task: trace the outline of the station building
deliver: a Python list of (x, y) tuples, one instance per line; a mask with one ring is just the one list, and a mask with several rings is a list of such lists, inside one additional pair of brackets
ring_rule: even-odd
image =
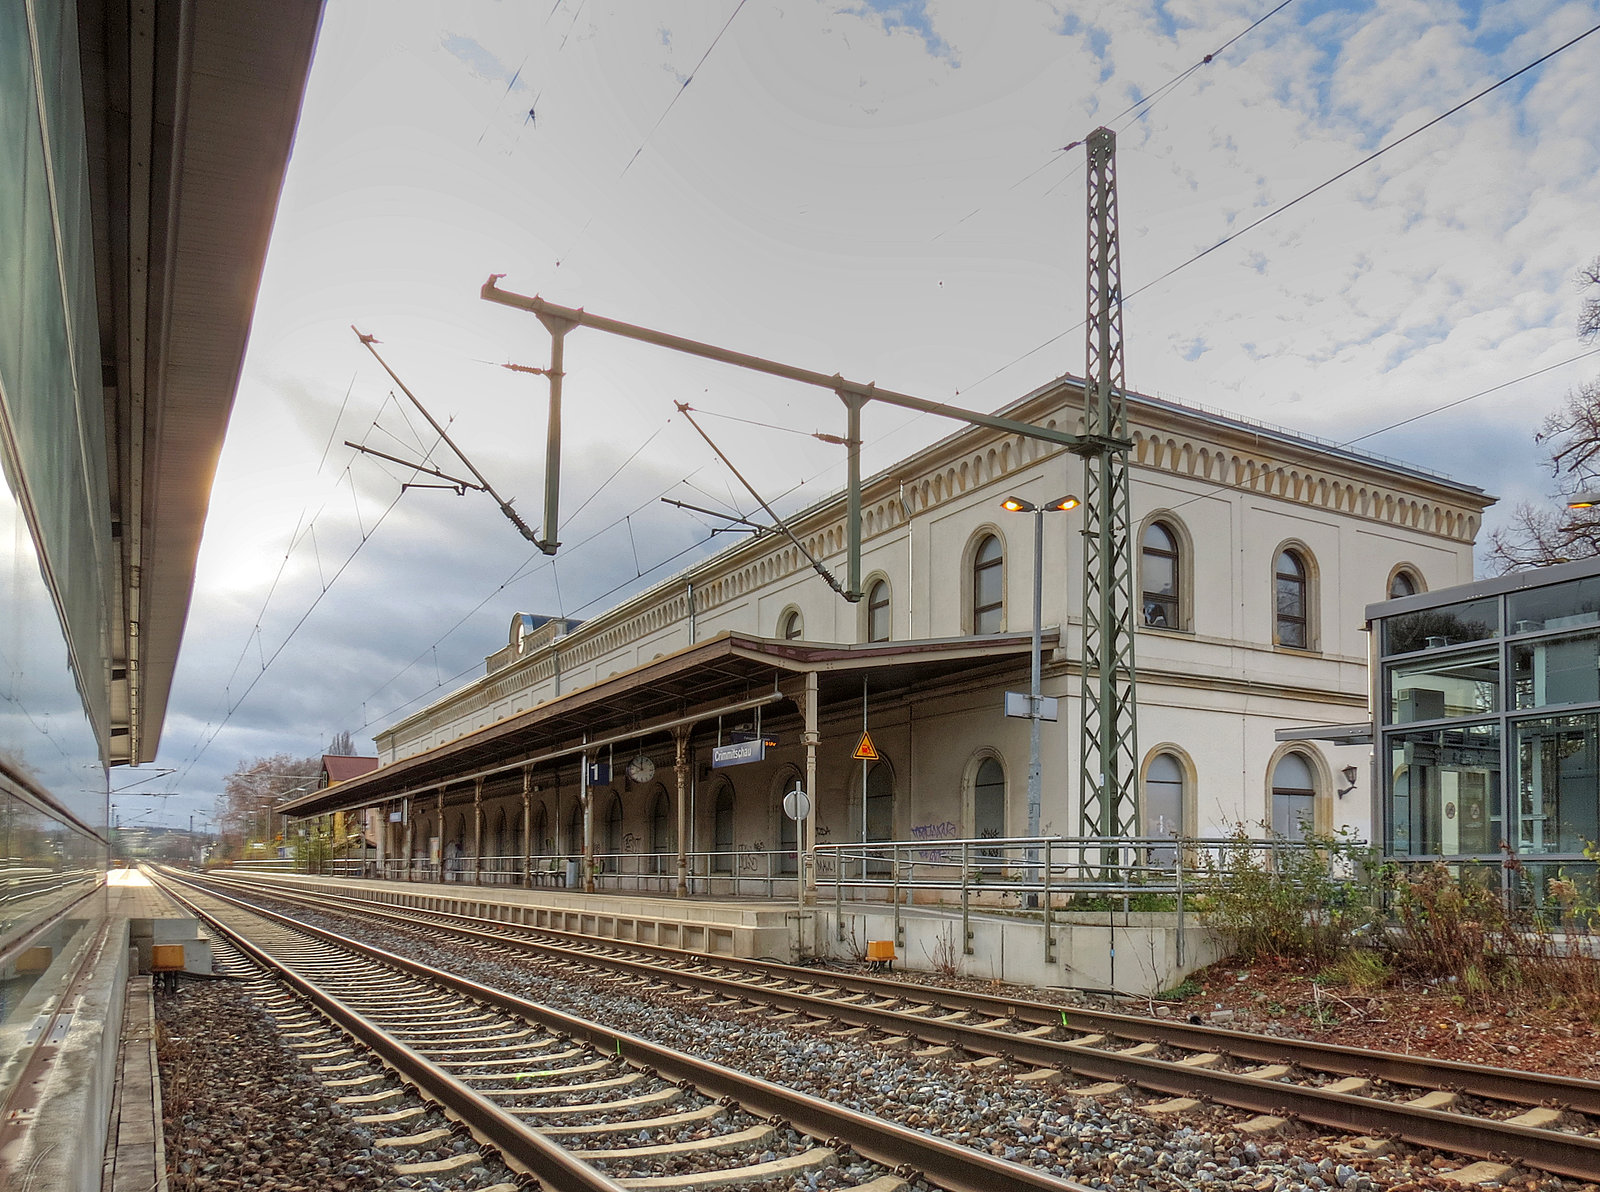
[[(788, 539), (771, 533), (744, 540), (582, 623), (518, 614), (479, 678), (377, 735), (379, 770), (288, 805), (294, 817), (365, 810), (378, 834), (383, 872), (398, 879), (560, 884), (684, 894), (788, 894), (813, 854), (818, 884), (838, 874), (836, 848), (854, 842), (905, 841), (911, 859), (950, 860), (958, 843), (1025, 836), (1030, 722), (1005, 716), (1005, 692), (1028, 691), (1035, 565), (1043, 588), (1043, 694), (1059, 699), (1059, 721), (1043, 725), (1041, 834), (1080, 836), (1077, 778), (1083, 550), (1079, 512), (1045, 513), (1043, 558), (1033, 558), (1033, 521), (1001, 507), (1011, 495), (1039, 506), (1082, 487), (1082, 462), (1062, 449), (986, 427), (967, 427), (863, 482), (863, 600), (841, 600)], [(1139, 831), (1154, 836), (1218, 837), (1234, 828), (1372, 832), (1368, 745), (1274, 738), (1282, 726), (1316, 726), (1366, 715), (1369, 693), (1368, 603), (1470, 580), (1473, 541), (1489, 496), (1438, 474), (1168, 400), (1130, 395), (1132, 514), (1137, 577)], [(999, 413), (1035, 425), (1081, 430), (1082, 384), (1066, 377), (1024, 396)], [(789, 524), (813, 555), (838, 570), (847, 544), (843, 495), (801, 511)], [(797, 826), (782, 810), (783, 794), (799, 785), (813, 796), (809, 824)], [(751, 742), (743, 765), (719, 765), (737, 741)], [(865, 731), (878, 758), (854, 759)]]

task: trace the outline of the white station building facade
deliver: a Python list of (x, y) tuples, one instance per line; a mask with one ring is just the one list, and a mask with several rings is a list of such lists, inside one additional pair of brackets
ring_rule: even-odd
[[(1029, 721), (1005, 716), (1004, 693), (1027, 690), (1032, 636), (1033, 520), (1001, 508), (1011, 495), (1038, 505), (1083, 487), (1080, 458), (1054, 446), (987, 428), (970, 426), (863, 482), (863, 599), (841, 600), (790, 541), (775, 532), (744, 540), (582, 623), (517, 614), (481, 677), (377, 735), (379, 770), (288, 806), (297, 818), (366, 809), (385, 873), (400, 878), (524, 883), (571, 878), (579, 862), (600, 888), (686, 893), (792, 890), (810, 844), (1017, 838), (1028, 828)], [(1471, 580), (1473, 543), (1490, 496), (1438, 474), (1174, 402), (1129, 395), (1141, 834), (1195, 837), (1348, 829), (1374, 839), (1369, 744), (1275, 739), (1275, 731), (1357, 720), (1368, 711), (1370, 644), (1364, 614), (1369, 603)], [(1041, 833), (1078, 836), (1079, 707), (1083, 554), (1080, 512), (1044, 515), (1042, 693), (1059, 698), (1059, 721), (1043, 725)], [(1081, 431), (1082, 384), (1066, 377), (1021, 398), (1000, 413), (1036, 425)], [(843, 494), (798, 513), (788, 524), (813, 555), (841, 571), (848, 537)], [(812, 793), (811, 819), (797, 830), (781, 801), (797, 785)], [(717, 747), (754, 739), (746, 764), (714, 765)], [(864, 729), (878, 759), (855, 760)], [(816, 879), (831, 877), (825, 848)]]

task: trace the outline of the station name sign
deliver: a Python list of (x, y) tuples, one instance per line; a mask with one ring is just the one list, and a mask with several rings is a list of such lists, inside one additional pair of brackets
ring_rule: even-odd
[(722, 768), (764, 760), (767, 742), (764, 738), (738, 742), (712, 747), (712, 768)]

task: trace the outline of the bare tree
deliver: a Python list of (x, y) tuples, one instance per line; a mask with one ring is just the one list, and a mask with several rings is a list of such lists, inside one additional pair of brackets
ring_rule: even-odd
[(346, 729), (334, 734), (325, 752), (332, 756), (357, 756), (352, 733)]
[(236, 769), (225, 777), (223, 794), (218, 798), (217, 815), (222, 855), (250, 858), (253, 853), (256, 858), (275, 856), (283, 834), (283, 817), (278, 808), (283, 801), (313, 788), (321, 774), (321, 757), (295, 758), (285, 753), (241, 763)]
[[(1600, 488), (1600, 379), (1591, 379), (1569, 394), (1563, 406), (1546, 417), (1534, 440), (1548, 451), (1547, 463), (1555, 482), (1555, 496), (1563, 502), (1561, 507), (1544, 507), (1523, 503), (1513, 509), (1510, 523), (1493, 531), (1488, 559), (1492, 569), (1500, 573), (1600, 555), (1600, 508), (1572, 508), (1567, 502), (1580, 493)], [(1589, 343), (1600, 337), (1600, 255), (1576, 276), (1583, 297), (1577, 329), (1580, 342)]]

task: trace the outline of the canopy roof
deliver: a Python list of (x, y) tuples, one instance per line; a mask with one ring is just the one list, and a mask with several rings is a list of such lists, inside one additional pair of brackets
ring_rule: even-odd
[[(1017, 670), (1031, 652), (1031, 633), (845, 645), (778, 640), (727, 632), (712, 638), (359, 777), (288, 801), (280, 809), (290, 816), (307, 817), (365, 806), (385, 800), (576, 755), (599, 744), (639, 741), (729, 712), (798, 699), (802, 693), (795, 680), (815, 672), (821, 706), (861, 699), (863, 674), (877, 698), (900, 697), (935, 690), (957, 678), (963, 681)], [(1042, 648), (1052, 648), (1060, 635), (1054, 628), (1041, 634)]]

